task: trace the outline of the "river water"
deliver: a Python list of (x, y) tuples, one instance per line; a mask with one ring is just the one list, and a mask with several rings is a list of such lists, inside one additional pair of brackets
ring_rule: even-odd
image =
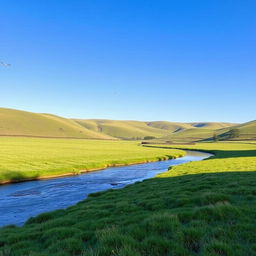
[(22, 225), (29, 218), (37, 215), (41, 213), (58, 209), (62, 209), (75, 204), (80, 201), (86, 198), (88, 194), (113, 188), (116, 189), (121, 188), (127, 185), (153, 177), (157, 174), (166, 171), (168, 167), (192, 161), (198, 161), (210, 157), (211, 154), (201, 152), (187, 151), (187, 155), (177, 159), (140, 164), (128, 166), (108, 168), (104, 170), (88, 173), (76, 176), (72, 176), (38, 181), (31, 181), (4, 185), (0, 186), (0, 226), (14, 224), (18, 226)]

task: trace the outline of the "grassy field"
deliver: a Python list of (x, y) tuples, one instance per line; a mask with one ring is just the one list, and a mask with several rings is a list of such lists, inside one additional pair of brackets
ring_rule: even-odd
[(111, 166), (122, 164), (128, 164), (165, 159), (181, 156), (183, 152), (179, 150), (157, 149), (152, 149), (139, 146), (137, 142), (123, 141), (90, 140), (68, 139), (17, 138), (0, 138), (0, 182), (29, 179), (37, 179), (47, 176), (67, 174), (78, 174), (82, 171), (88, 171), (99, 168), (104, 168)]
[(42, 214), (29, 220), (24, 226), (19, 228), (11, 226), (0, 229), (0, 247), (3, 255), (21, 256), (25, 255), (36, 256), (43, 256), (47, 255), (60, 256), (78, 255), (83, 256), (165, 256), (169, 255), (182, 256), (256, 256), (256, 238), (255, 234), (256, 220), (256, 144), (238, 143), (231, 143), (202, 143), (189, 147), (194, 149), (210, 151), (216, 154), (213, 158), (199, 162), (189, 163), (177, 166), (155, 178), (134, 184), (120, 190), (113, 190), (92, 194), (85, 200), (67, 209)]

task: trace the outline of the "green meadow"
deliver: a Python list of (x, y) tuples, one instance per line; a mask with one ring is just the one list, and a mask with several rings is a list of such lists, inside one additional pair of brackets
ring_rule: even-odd
[[(112, 190), (91, 194), (86, 200), (66, 209), (42, 214), (34, 218), (29, 219), (23, 227), (8, 226), (0, 230), (0, 246), (2, 255), (24, 256), (22, 255), (39, 256), (53, 255), (58, 256), (69, 256), (74, 255), (85, 256), (163, 256), (167, 255), (184, 256), (251, 256), (256, 255), (256, 144), (252, 143), (231, 143), (201, 143), (185, 147), (192, 149), (212, 152), (216, 155), (204, 161), (188, 163), (174, 167), (168, 171), (153, 178), (126, 187), (120, 190)], [(154, 150), (163, 150), (158, 147)]]
[(132, 164), (137, 163), (141, 163), (149, 161), (155, 161), (178, 157), (184, 155), (184, 152), (180, 150), (152, 148), (146, 148), (139, 145), (138, 142), (126, 141), (96, 140), (72, 139), (57, 139), (35, 138), (20, 138), (2, 137), (0, 140), (0, 183), (30, 179), (38, 179), (49, 176), (70, 174), (71, 175), (111, 166)]

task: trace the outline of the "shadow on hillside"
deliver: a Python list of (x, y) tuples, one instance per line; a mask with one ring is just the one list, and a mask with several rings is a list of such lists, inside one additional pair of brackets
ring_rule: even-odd
[[(231, 195), (242, 195), (246, 196), (249, 195), (255, 197), (256, 193), (255, 187), (256, 185), (256, 168), (255, 171), (224, 172), (207, 173), (193, 174), (189, 174), (180, 176), (170, 177), (156, 177), (152, 179), (146, 180), (145, 182), (151, 189), (152, 192), (160, 188), (164, 191), (168, 192), (168, 194), (173, 192), (176, 198), (180, 197), (183, 193), (184, 197), (187, 191), (190, 193), (187, 196), (191, 193), (197, 192), (224, 193), (228, 193)], [(248, 200), (252, 200), (248, 196)]]

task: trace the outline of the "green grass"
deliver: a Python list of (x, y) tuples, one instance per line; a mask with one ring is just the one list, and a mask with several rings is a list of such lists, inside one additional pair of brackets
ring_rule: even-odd
[(137, 142), (123, 141), (91, 140), (67, 139), (24, 138), (0, 138), (0, 182), (28, 179), (36, 179), (47, 176), (56, 175), (60, 175), (68, 173), (77, 174), (84, 170), (89, 171), (96, 168), (103, 168), (120, 164), (129, 164), (150, 161), (154, 161), (176, 157), (184, 154), (181, 150), (152, 149), (139, 146)]
[[(3, 255), (21, 256), (25, 255), (36, 256), (43, 256), (47, 255), (60, 256), (80, 255), (87, 256), (165, 256), (169, 255), (182, 256), (256, 256), (256, 238), (255, 234), (256, 222), (256, 144), (238, 143), (231, 143), (202, 143), (192, 146), (186, 146), (194, 149), (210, 151), (216, 154), (212, 159), (176, 166), (158, 177), (134, 184), (120, 190), (112, 190), (91, 194), (89, 198), (67, 209), (42, 214), (29, 220), (24, 226), (19, 228), (11, 226), (0, 229), (0, 247)], [(232, 163), (237, 159), (236, 166)]]

